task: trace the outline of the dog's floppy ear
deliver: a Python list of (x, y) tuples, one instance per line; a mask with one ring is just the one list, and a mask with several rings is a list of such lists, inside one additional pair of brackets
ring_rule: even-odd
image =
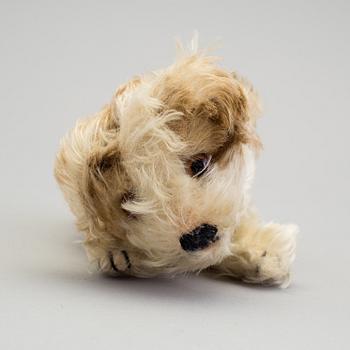
[(84, 204), (85, 209), (89, 212), (90, 216), (97, 225), (102, 223), (106, 224), (111, 223), (115, 220), (117, 210), (118, 210), (116, 198), (120, 195), (124, 175), (120, 160), (121, 158), (118, 142), (118, 136), (119, 128), (118, 123), (109, 105), (101, 113), (97, 124), (90, 128), (92, 131), (89, 136), (90, 140), (90, 144), (88, 152), (82, 168), (81, 179), (80, 178), (81, 190), (80, 195)]
[(121, 172), (120, 161), (120, 157), (116, 143), (94, 148), (88, 158), (84, 167), (81, 181), (82, 185), (82, 195), (85, 207), (90, 213), (92, 218), (98, 222), (101, 221), (108, 222), (115, 217), (116, 207), (115, 199), (118, 195), (119, 189), (118, 190), (119, 179)]
[(260, 149), (260, 142), (255, 130), (256, 120), (260, 112), (260, 108), (259, 99), (256, 92), (252, 86), (248, 81), (234, 73), (230, 75), (217, 70), (213, 83), (208, 83), (202, 90), (202, 101), (196, 110), (195, 114), (199, 116), (210, 116), (210, 119), (220, 124), (227, 130), (229, 135), (228, 139), (237, 144), (248, 144), (256, 149)]
[(251, 124), (255, 126), (257, 118), (261, 115), (261, 105), (259, 97), (257, 92), (254, 88), (252, 84), (245, 78), (239, 75), (234, 71), (231, 76), (238, 82), (241, 93), (241, 98), (244, 103), (244, 112), (246, 117)]
[(225, 84), (220, 87), (221, 94), (221, 98), (216, 97), (212, 100), (216, 103), (218, 112), (216, 116), (228, 131), (227, 140), (215, 156), (216, 159), (220, 159), (220, 163), (224, 165), (230, 160), (234, 153), (244, 145), (246, 145), (256, 153), (261, 149), (262, 145), (256, 131), (256, 120), (260, 113), (260, 105), (257, 93), (249, 82), (235, 73), (232, 73), (233, 80), (233, 84)]
[(262, 145), (258, 136), (256, 132), (256, 120), (260, 113), (260, 105), (258, 96), (252, 85), (248, 81), (240, 77), (236, 74), (232, 74), (238, 83), (238, 95), (237, 97), (239, 108), (236, 108), (236, 114), (234, 117), (234, 142), (239, 143), (246, 144), (256, 151), (259, 151)]

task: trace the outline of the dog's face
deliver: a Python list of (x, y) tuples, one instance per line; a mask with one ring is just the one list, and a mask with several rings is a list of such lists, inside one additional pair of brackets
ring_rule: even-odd
[(248, 190), (254, 173), (254, 156), (260, 144), (255, 132), (255, 114), (257, 107), (256, 97), (250, 86), (240, 78), (217, 67), (211, 58), (194, 55), (182, 59), (168, 69), (134, 81), (118, 90), (111, 106), (96, 125), (90, 128), (95, 130), (90, 140), (89, 152), (82, 176), (80, 194), (83, 211), (89, 213), (97, 231), (105, 231), (114, 236), (129, 254), (134, 274), (145, 275), (163, 271), (169, 273), (200, 270), (218, 262), (230, 252), (230, 239), (238, 219), (245, 210)]

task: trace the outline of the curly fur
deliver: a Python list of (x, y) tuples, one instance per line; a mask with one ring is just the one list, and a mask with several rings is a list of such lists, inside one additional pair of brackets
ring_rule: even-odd
[[(190, 53), (182, 49), (176, 62), (166, 69), (132, 79), (116, 91), (110, 103), (94, 116), (80, 121), (62, 141), (55, 165), (55, 176), (77, 220), (78, 228), (85, 233), (85, 246), (90, 257), (102, 271), (146, 277), (199, 271), (209, 267), (217, 273), (243, 279), (248, 282), (268, 283), (288, 285), (290, 265), (294, 257), (296, 227), (261, 223), (251, 208), (249, 191), (254, 175), (255, 158), (261, 146), (255, 127), (259, 106), (257, 95), (251, 85), (244, 79), (217, 66), (216, 58), (208, 56), (194, 48)], [(180, 247), (179, 238), (203, 223), (214, 225), (218, 228), (218, 239), (205, 249), (188, 253)], [(212, 160), (208, 170), (201, 178), (194, 178), (188, 174), (188, 163), (199, 154), (209, 154)]]

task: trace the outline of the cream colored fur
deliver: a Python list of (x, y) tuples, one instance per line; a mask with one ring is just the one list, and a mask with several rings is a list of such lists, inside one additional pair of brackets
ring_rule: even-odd
[[(258, 98), (250, 84), (236, 74), (230, 73), (217, 66), (215, 58), (207, 56), (194, 47), (189, 53), (182, 49), (176, 62), (168, 68), (154, 73), (135, 78), (118, 89), (109, 104), (93, 117), (79, 121), (76, 126), (62, 141), (55, 167), (55, 176), (77, 220), (77, 225), (85, 234), (85, 245), (88, 255), (103, 272), (147, 277), (200, 271), (209, 268), (219, 274), (231, 276), (249, 282), (289, 285), (290, 266), (294, 258), (296, 227), (292, 225), (262, 224), (251, 208), (249, 191), (254, 175), (254, 165), (260, 142), (255, 130), (256, 117), (259, 111)], [(218, 230), (218, 240), (201, 250), (189, 252), (182, 249), (179, 242), (181, 235), (204, 223), (215, 225)], [(199, 153), (213, 157), (208, 171), (200, 178), (192, 177), (187, 166)]]

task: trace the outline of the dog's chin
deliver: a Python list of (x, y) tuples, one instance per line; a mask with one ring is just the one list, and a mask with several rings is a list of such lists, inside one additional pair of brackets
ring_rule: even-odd
[(169, 254), (164, 255), (164, 250), (161, 249), (158, 255), (155, 251), (152, 256), (148, 256), (141, 260), (139, 265), (137, 264), (133, 266), (131, 273), (136, 276), (141, 277), (151, 277), (162, 276), (166, 277), (189, 273), (196, 273), (209, 267), (218, 264), (226, 257), (230, 255), (231, 251), (231, 235), (228, 229), (227, 231), (219, 232), (217, 238), (201, 249), (197, 249), (192, 251), (185, 251), (179, 243), (178, 249)]
[(230, 234), (220, 234), (216, 240), (203, 249), (193, 252), (187, 253), (187, 257), (186, 261), (187, 267), (191, 267), (191, 271), (199, 271), (219, 263), (226, 257), (230, 254)]
[(158, 266), (160, 267), (159, 274), (165, 276), (169, 275), (174, 276), (179, 274), (190, 273), (196, 273), (209, 267), (217, 264), (221, 262), (225, 257), (229, 256), (231, 252), (230, 235), (225, 233), (226, 234), (220, 234), (217, 239), (203, 249), (199, 249), (195, 251), (186, 251), (182, 250), (177, 257), (176, 261), (171, 262), (162, 267)]

